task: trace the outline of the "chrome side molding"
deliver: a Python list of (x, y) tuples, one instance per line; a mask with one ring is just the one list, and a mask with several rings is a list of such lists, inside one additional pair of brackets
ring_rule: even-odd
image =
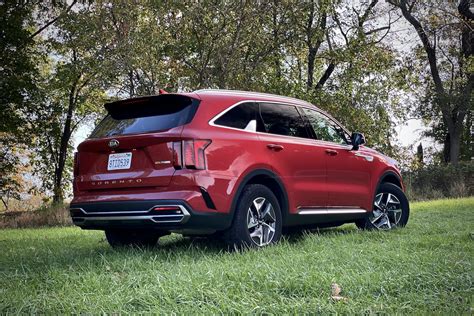
[(305, 209), (303, 208), (298, 211), (297, 215), (320, 215), (341, 214), (354, 214), (367, 213), (367, 211), (363, 209), (359, 208), (332, 208), (310, 209)]

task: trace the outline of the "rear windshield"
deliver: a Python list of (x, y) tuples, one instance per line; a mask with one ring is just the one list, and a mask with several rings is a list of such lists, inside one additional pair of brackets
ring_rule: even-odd
[(162, 97), (162, 98), (156, 97), (152, 97), (141, 102), (126, 102), (106, 105), (109, 114), (99, 123), (90, 136), (90, 138), (99, 138), (117, 135), (122, 135), (146, 133), (166, 130), (189, 123), (193, 118), (197, 108), (197, 102), (189, 98), (180, 98)]

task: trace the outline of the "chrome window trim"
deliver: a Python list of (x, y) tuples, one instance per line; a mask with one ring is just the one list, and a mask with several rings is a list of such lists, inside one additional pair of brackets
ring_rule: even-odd
[(311, 138), (306, 138), (286, 135), (282, 135), (263, 132), (245, 130), (226, 126), (220, 125), (215, 124), (215, 121), (233, 108), (241, 104), (246, 103), (268, 103), (289, 106), (293, 106), (297, 108), (301, 105), (289, 103), (273, 101), (261, 100), (242, 100), (230, 106), (226, 109), (215, 116), (209, 121), (209, 125), (215, 127), (240, 131), (257, 134), (258, 135), (270, 135), (279, 137), (283, 137), (293, 139), (313, 141), (319, 141)]
[(250, 133), (258, 133), (257, 131), (253, 131), (242, 129), (220, 125), (215, 124), (215, 121), (232, 109), (237, 106), (244, 103), (254, 103), (258, 101), (252, 100), (243, 100), (231, 105), (227, 108), (215, 116), (209, 121), (209, 125), (215, 127), (233, 130)]
[(263, 100), (259, 100), (246, 99), (237, 102), (233, 104), (213, 117), (208, 123), (210, 126), (238, 131), (263, 135), (271, 135), (293, 139), (306, 140), (310, 141), (315, 142), (319, 145), (323, 145), (327, 144), (340, 146), (346, 149), (352, 148), (350, 144), (341, 144), (322, 140), (316, 139), (284, 135), (280, 135), (276, 134), (253, 131), (220, 125), (215, 124), (215, 121), (232, 109), (237, 106), (244, 103), (267, 103), (290, 106), (295, 106), (298, 110), (298, 107), (307, 108), (307, 109), (316, 111), (320, 113), (328, 118), (332, 121), (338, 126), (342, 128), (346, 133), (350, 135), (350, 132), (336, 120), (330, 115), (315, 106), (296, 104), (288, 102), (284, 102)]

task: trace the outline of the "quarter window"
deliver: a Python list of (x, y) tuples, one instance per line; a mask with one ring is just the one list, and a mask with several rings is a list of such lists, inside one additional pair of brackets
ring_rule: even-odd
[(313, 129), (317, 139), (346, 145), (348, 142), (344, 130), (340, 127), (334, 122), (324, 115), (317, 111), (305, 108), (302, 108), (303, 113), (307, 118), (310, 124)]
[(274, 134), (288, 136), (307, 138), (310, 138), (304, 122), (295, 106), (269, 103), (260, 103), (260, 111), (262, 122), (264, 124), (258, 124), (258, 131)]
[(232, 108), (217, 119), (215, 120), (214, 124), (218, 125), (223, 126), (245, 130), (256, 131), (256, 125), (257, 112), (258, 108), (255, 103), (242, 103)]

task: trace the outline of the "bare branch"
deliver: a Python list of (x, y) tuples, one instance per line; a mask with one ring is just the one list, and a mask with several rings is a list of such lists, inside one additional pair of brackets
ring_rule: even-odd
[(383, 30), (388, 30), (390, 29), (390, 25), (388, 26), (381, 27), (365, 32), (365, 35), (369, 35), (375, 33), (376, 33)]
[(372, 0), (368, 7), (367, 8), (364, 13), (359, 19), (359, 27), (362, 27), (364, 23), (365, 23), (369, 16), (372, 11), (372, 10), (378, 2), (378, 0)]
[(445, 91), (439, 74), (436, 57), (436, 53), (435, 49), (430, 42), (427, 34), (425, 30), (419, 21), (410, 13), (408, 9), (406, 0), (400, 0), (400, 6), (402, 13), (405, 18), (415, 29), (419, 37), (428, 56), (430, 68), (437, 92), (440, 97), (444, 95)]
[(347, 38), (347, 33), (344, 32), (342, 28), (342, 25), (340, 21), (336, 12), (334, 10), (334, 13), (333, 18), (337, 25), (339, 29), (339, 30), (343, 36), (346, 43), (347, 46), (349, 43), (348, 36)]
[(321, 89), (332, 74), (335, 68), (335, 63), (333, 62), (331, 62), (328, 66), (324, 73), (318, 82), (315, 88), (317, 91), (317, 89)]
[(440, 45), (439, 48), (441, 52), (451, 65), (451, 79), (449, 91), (450, 95), (452, 92), (454, 87), (455, 71), (455, 64), (451, 58), (449, 56)]
[(29, 39), (31, 40), (57, 21), (58, 20), (68, 13), (77, 2), (77, 0), (73, 0), (73, 2), (67, 7), (65, 11), (60, 14), (56, 17), (49, 21), (32, 34), (30, 35)]
[[(358, 28), (359, 32), (363, 32), (363, 26), (375, 6), (378, 2), (378, 0), (372, 0), (369, 5), (360, 17), (359, 14), (354, 8), (352, 8), (358, 17)], [(315, 90), (321, 89), (330, 77), (335, 70), (336, 62), (333, 60), (331, 60), (328, 66), (316, 85)], [(346, 45), (349, 45), (350, 41), (347, 36), (347, 33), (343, 33), (342, 24), (338, 18), (336, 12), (333, 15), (334, 20), (336, 23), (346, 42)], [(329, 37), (328, 39), (329, 46), (330, 46)], [(389, 33), (388, 32), (384, 36)]]

